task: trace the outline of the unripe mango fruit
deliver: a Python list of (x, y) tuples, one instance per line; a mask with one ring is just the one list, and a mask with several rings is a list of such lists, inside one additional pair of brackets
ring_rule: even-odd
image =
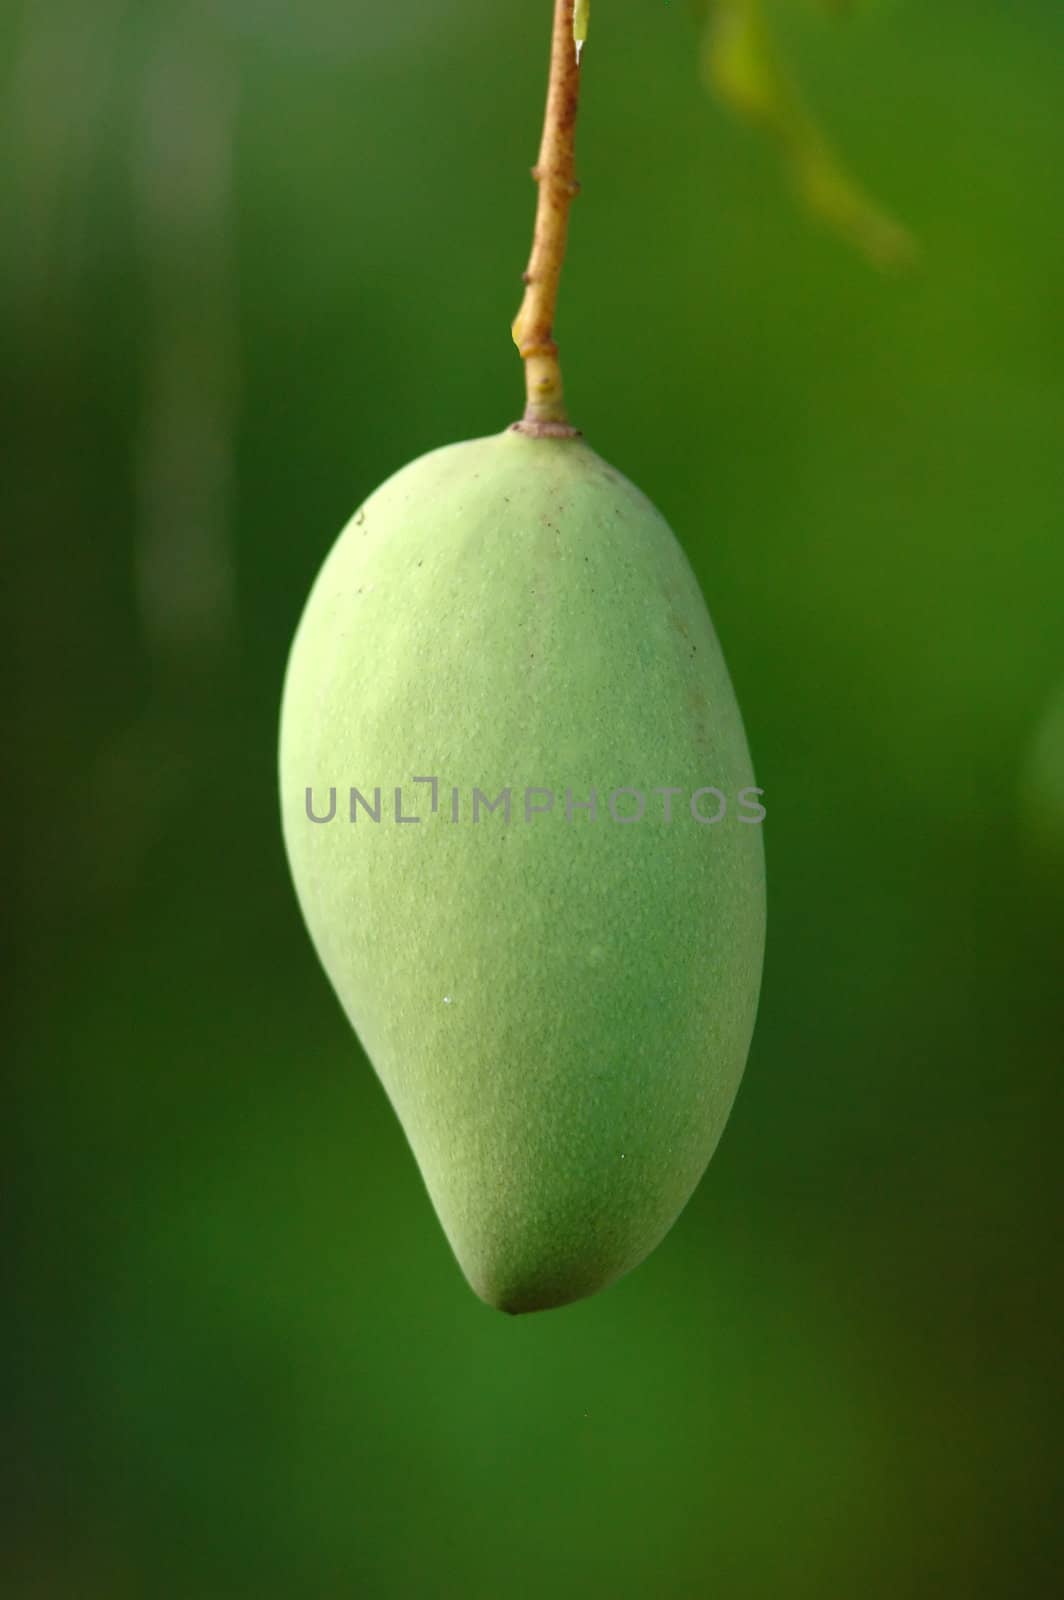
[(456, 1257), (477, 1294), (508, 1313), (550, 1308), (594, 1293), (640, 1262), (663, 1237), (697, 1185), (729, 1114), (747, 1056), (758, 999), (765, 932), (762, 831), (737, 798), (755, 783), (738, 706), (698, 583), (667, 524), (643, 495), (576, 437), (535, 437), (517, 428), (433, 451), (397, 472), (363, 504), (331, 550), (312, 589), (292, 647), (283, 696), (280, 761), (284, 837), (299, 900), (319, 957), (399, 1116)]

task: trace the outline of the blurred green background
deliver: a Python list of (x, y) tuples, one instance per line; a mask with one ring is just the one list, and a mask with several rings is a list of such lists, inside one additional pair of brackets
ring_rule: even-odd
[(353, 507), (387, 474), (431, 446), (503, 428), (521, 409), (521, 371), (508, 337), (530, 236), (550, 5), (488, 0), (27, 0), (0, 19), (6, 236), (0, 285), (9, 623), (16, 668), (7, 733), (13, 994), (2, 1592), (26, 1600), (335, 1600), (349, 1596), (961, 1597), (1052, 1593), (1060, 1191), (1058, 1136), (1064, 1007), (1064, 673), (1063, 12), (1058, 0), (890, 0), (838, 24), (796, 0), (769, 5), (791, 58), (851, 164), (922, 240), (920, 269), (880, 277), (792, 206), (771, 151), (705, 96), (691, 8), (652, 0), (596, 5), (585, 71), (578, 202), (559, 322), (571, 410), (593, 444), (660, 505), (696, 566), (730, 662), (768, 807), (769, 945), (759, 1027), (737, 1108), (705, 1181), (662, 1248), (608, 1294), (561, 1311), (512, 1321), (479, 1304), (454, 1265), (396, 1122), (314, 959), (285, 870), (275, 795), (275, 726), (286, 648), (315, 570)]

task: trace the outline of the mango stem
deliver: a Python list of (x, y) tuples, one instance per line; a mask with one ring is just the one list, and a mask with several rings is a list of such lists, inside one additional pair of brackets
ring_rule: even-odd
[(526, 287), (523, 302), (512, 326), (513, 339), (525, 363), (527, 402), (523, 421), (534, 424), (567, 424), (558, 348), (553, 333), (559, 282), (566, 249), (570, 206), (580, 187), (575, 178), (575, 131), (578, 107), (580, 72), (573, 30), (574, 0), (555, 0), (548, 94), (539, 158), (531, 173), (539, 187), (532, 250), (528, 267), (523, 276)]

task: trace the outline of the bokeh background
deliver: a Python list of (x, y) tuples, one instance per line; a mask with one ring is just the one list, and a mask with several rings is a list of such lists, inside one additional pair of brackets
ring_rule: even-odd
[(772, 151), (706, 97), (691, 7), (652, 0), (596, 5), (585, 73), (579, 198), (559, 323), (572, 411), (594, 445), (662, 507), (696, 566), (729, 658), (769, 810), (770, 937), (759, 1026), (736, 1111), (706, 1179), (666, 1242), (641, 1269), (599, 1298), (543, 1316), (507, 1320), (474, 1299), (452, 1261), (398, 1126), (312, 955), (286, 875), (275, 797), (275, 724), (286, 649), (310, 582), (336, 532), (372, 486), (426, 448), (503, 428), (521, 408), (521, 372), (508, 338), (530, 235), (550, 1), (9, 0), (0, 18), (5, 238), (0, 292), (11, 695), (6, 698), (11, 922), (17, 956), (11, 1013), (3, 1532), (0, 1589), (23, 1600), (338, 1600), (342, 1597), (1038, 1597), (1054, 1591), (1054, 1383), (1059, 1374), (1059, 1096), (1064, 1034), (1064, 295), (1062, 9), (1057, 0), (883, 0), (838, 23), (796, 0), (768, 4), (789, 56), (853, 166), (921, 239), (920, 268), (895, 278), (876, 273), (792, 205)]

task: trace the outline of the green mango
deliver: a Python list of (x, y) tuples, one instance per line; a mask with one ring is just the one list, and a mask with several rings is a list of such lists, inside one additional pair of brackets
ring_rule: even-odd
[(764, 946), (764, 864), (758, 798), (739, 709), (699, 586), (671, 530), (647, 499), (576, 436), (534, 436), (517, 425), (500, 435), (440, 448), (396, 472), (359, 509), (326, 558), (297, 629), (284, 686), (279, 757), (284, 835), (299, 902), (321, 962), (401, 1121), (456, 1257), (477, 1295), (508, 1313), (555, 1307), (596, 1292), (639, 1263), (663, 1237), (691, 1195), (721, 1135), (745, 1065), (757, 1007)]

